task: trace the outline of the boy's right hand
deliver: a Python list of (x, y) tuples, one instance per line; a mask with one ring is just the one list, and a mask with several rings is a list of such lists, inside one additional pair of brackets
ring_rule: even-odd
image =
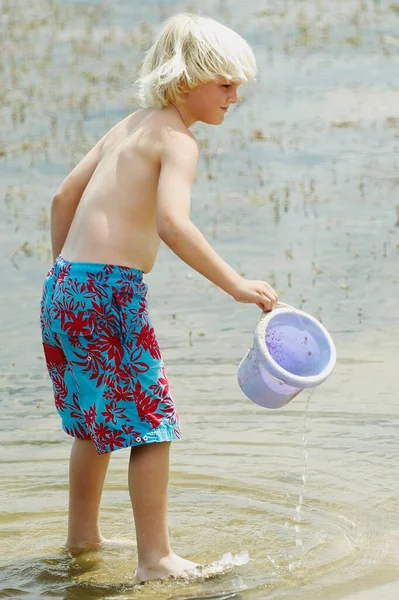
[(278, 296), (274, 289), (267, 282), (259, 280), (249, 280), (242, 277), (232, 295), (236, 301), (244, 303), (254, 303), (265, 312), (268, 312), (276, 308), (278, 300)]

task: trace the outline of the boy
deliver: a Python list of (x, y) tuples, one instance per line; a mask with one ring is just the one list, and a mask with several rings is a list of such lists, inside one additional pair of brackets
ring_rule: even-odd
[(195, 563), (178, 557), (171, 551), (167, 523), (167, 491), (170, 442), (181, 437), (179, 423), (161, 355), (147, 310), (147, 287), (142, 276), (153, 268), (161, 239), (184, 261), (239, 302), (256, 303), (264, 312), (275, 308), (278, 296), (268, 283), (243, 279), (217, 254), (189, 218), (190, 194), (199, 156), (198, 144), (188, 128), (197, 121), (215, 125), (221, 124), (230, 105), (237, 103), (237, 86), (256, 77), (256, 63), (249, 45), (236, 33), (211, 19), (190, 14), (180, 14), (167, 21), (145, 58), (139, 82), (142, 108), (117, 124), (102, 138), (62, 183), (51, 204), (51, 233), (54, 264), (45, 281), (41, 309), (41, 323), (46, 364), (53, 384), (55, 403), (65, 431), (75, 438), (71, 453), (68, 533), (67, 544), (72, 551), (100, 545), (99, 509), (102, 490), (111, 452), (121, 447), (131, 447), (129, 467), (129, 488), (136, 529), (138, 560), (136, 579), (140, 582), (182, 573), (195, 567)]

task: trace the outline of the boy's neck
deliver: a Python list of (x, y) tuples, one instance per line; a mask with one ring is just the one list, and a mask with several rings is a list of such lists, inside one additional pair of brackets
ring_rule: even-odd
[(164, 110), (177, 113), (180, 118), (186, 127), (188, 128), (196, 122), (196, 120), (182, 103), (177, 105), (170, 103), (162, 109)]

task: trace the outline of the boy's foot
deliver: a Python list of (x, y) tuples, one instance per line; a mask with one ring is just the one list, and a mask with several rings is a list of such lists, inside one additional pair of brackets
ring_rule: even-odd
[(143, 583), (150, 580), (157, 579), (163, 579), (171, 576), (178, 577), (189, 571), (194, 569), (199, 566), (197, 563), (184, 559), (171, 552), (170, 554), (164, 557), (154, 564), (150, 565), (138, 565), (136, 573), (136, 579), (137, 583)]

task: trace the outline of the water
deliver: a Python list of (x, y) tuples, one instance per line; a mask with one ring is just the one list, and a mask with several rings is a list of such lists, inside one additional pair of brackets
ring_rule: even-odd
[[(265, 278), (277, 287), (281, 300), (306, 311), (323, 321), (337, 345), (338, 365), (330, 378), (315, 391), (306, 414), (307, 392), (300, 393), (286, 408), (270, 412), (246, 400), (236, 381), (237, 366), (251, 343), (260, 310), (236, 303), (187, 267), (163, 247), (155, 270), (146, 278), (150, 288), (150, 307), (182, 422), (184, 439), (173, 446), (170, 485), (170, 529), (175, 551), (205, 565), (230, 566), (224, 574), (189, 582), (164, 582), (135, 587), (133, 576), (136, 559), (133, 524), (127, 491), (127, 451), (118, 451), (112, 458), (102, 505), (103, 534), (112, 540), (102, 552), (74, 558), (64, 552), (67, 497), (67, 464), (71, 440), (61, 432), (43, 362), (38, 324), (38, 302), (47, 265), (49, 200), (66, 172), (107, 128), (134, 107), (132, 82), (153, 24), (185, 6), (170, 2), (76, 4), (69, 0), (3, 2), (2, 24), (4, 31), (1, 152), (4, 166), (0, 179), (4, 200), (0, 205), (1, 274), (0, 379), (1, 432), (0, 525), (0, 597), (118, 600), (214, 597), (244, 600), (349, 600), (394, 599), (398, 594), (398, 506), (397, 459), (399, 448), (397, 395), (398, 283), (398, 90), (397, 13), (388, 1), (283, 0), (279, 2), (203, 2), (203, 11), (237, 27), (254, 45), (260, 68), (259, 81), (242, 92), (243, 99), (220, 128), (195, 127), (203, 152), (193, 192), (192, 217), (222, 256), (247, 277)], [(303, 425), (304, 413), (312, 428)]]
[[(304, 413), (302, 425), (302, 449), (304, 461), (303, 471), (301, 480), (301, 486), (299, 498), (299, 502), (296, 508), (296, 522), (299, 523), (301, 522), (301, 511), (304, 498), (304, 494), (306, 486), (308, 474), (307, 465), (308, 458), (306, 433), (307, 417), (308, 407), (309, 409), (310, 397), (312, 392), (309, 392)], [(295, 528), (296, 534), (296, 546), (302, 547), (302, 540), (300, 536), (300, 526), (296, 524)]]
[(301, 485), (298, 504), (296, 507), (296, 514), (295, 519), (297, 524), (295, 525), (296, 539), (296, 547), (302, 547), (303, 543), (300, 533), (301, 512), (302, 508), (308, 475), (308, 462), (307, 439), (306, 432), (307, 434), (307, 417), (309, 408), (310, 400), (313, 390), (307, 391), (307, 398), (302, 423), (302, 442), (303, 464), (303, 470), (301, 480)]

